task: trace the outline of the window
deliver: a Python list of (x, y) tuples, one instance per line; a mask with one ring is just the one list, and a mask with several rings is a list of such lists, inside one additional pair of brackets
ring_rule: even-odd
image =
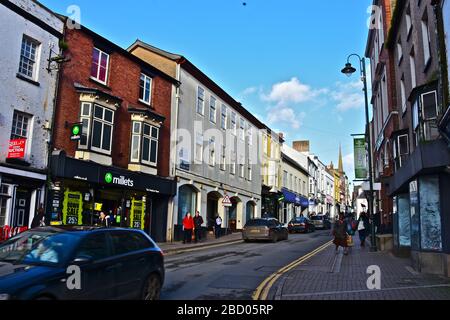
[(39, 43), (36, 41), (24, 35), (22, 41), (20, 60), (19, 67), (19, 74), (20, 74), (29, 78), (35, 78), (36, 65), (38, 52)]
[(242, 118), (240, 118), (240, 132), (241, 140), (244, 141), (245, 141), (245, 120)]
[(198, 132), (196, 133), (196, 137), (195, 156), (195, 160), (201, 163), (202, 161), (203, 163), (203, 134)]
[[(6, 197), (1, 197), (0, 195), (0, 227), (1, 227), (7, 224), (6, 218), (7, 210), (8, 209), (7, 206), (9, 199)], [(8, 195), (9, 193), (9, 186), (7, 185), (0, 185), (0, 194), (4, 195)]]
[(31, 116), (24, 113), (18, 111), (14, 111), (11, 135), (11, 140), (20, 139), (27, 139), (28, 137), (29, 126), (31, 121)]
[(408, 7), (406, 13), (406, 20), (407, 32), (408, 38), (411, 33), (412, 27), (411, 16), (410, 7)]
[(89, 148), (89, 141), (92, 150), (107, 154), (111, 154), (111, 149), (114, 119), (114, 111), (111, 110), (96, 104), (94, 104), (92, 109), (92, 104), (83, 102), (81, 105), (81, 117), (80, 117), (83, 128), (83, 130), (79, 145), (80, 149), (85, 149)]
[(139, 234), (134, 232), (111, 232), (111, 238), (114, 250), (114, 255), (121, 255), (153, 247), (153, 246), (146, 238)]
[(406, 102), (406, 94), (405, 89), (404, 78), (402, 78), (400, 82), (401, 90), (401, 103), (402, 113), (405, 113), (407, 109)]
[(409, 154), (409, 138), (407, 134), (403, 134), (405, 135), (400, 135), (396, 140), (394, 144), (394, 148), (393, 152), (396, 168), (397, 170), (402, 167), (402, 166), (406, 161)]
[(102, 232), (103, 233), (99, 233), (93, 234), (84, 239), (79, 247), (75, 257), (79, 258), (84, 257), (89, 257), (96, 261), (104, 259), (109, 257), (110, 255), (108, 248), (107, 241), (106, 233)]
[(101, 152), (111, 154), (111, 149), (112, 139), (114, 119), (114, 111), (111, 110), (98, 105), (94, 105), (93, 121), (92, 130), (92, 137), (91, 146), (93, 150)]
[(241, 178), (244, 178), (245, 174), (245, 161), (243, 156), (240, 157), (239, 165), (240, 171), (239, 169), (239, 174)]
[(416, 67), (415, 62), (414, 51), (412, 51), (409, 56), (410, 64), (411, 78), (412, 88), (415, 88), (417, 84), (416, 83)]
[(401, 39), (399, 39), (397, 43), (397, 52), (398, 60), (398, 64), (400, 64), (403, 58), (403, 50), (401, 42)]
[(96, 80), (100, 81), (101, 83), (106, 84), (107, 80), (109, 63), (109, 54), (106, 53), (97, 48), (94, 47), (93, 52), (92, 64), (91, 69), (91, 77)]
[(211, 166), (215, 166), (215, 138), (213, 137), (211, 137), (209, 141), (209, 165)]
[(140, 96), (139, 100), (144, 103), (150, 105), (151, 101), (151, 92), (152, 78), (144, 74), (141, 74), (140, 79)]
[(413, 127), (412, 127), (414, 134), (414, 140), (416, 147), (419, 143), (420, 128), (419, 123), (420, 119), (419, 118), (419, 104), (418, 99), (414, 104), (412, 108), (412, 121)]
[(427, 66), (431, 58), (431, 54), (430, 37), (428, 25), (428, 20), (427, 22), (426, 18), (421, 21), (422, 35), (422, 37), (424, 53), (424, 62), (425, 66)]
[[(159, 132), (159, 128), (146, 123), (142, 123), (142, 163), (150, 165), (156, 166), (157, 162), (158, 146)], [(133, 124), (133, 130), (138, 128), (139, 126), (134, 127)], [(135, 124), (140, 122), (134, 122)]]
[(221, 152), (221, 162), (220, 169), (223, 171), (227, 170), (226, 169), (226, 146), (224, 145), (222, 145)]
[(248, 177), (247, 177), (250, 182), (252, 179), (252, 167), (250, 159), (248, 159)]
[(236, 158), (237, 160), (236, 152), (233, 151), (231, 155), (231, 160), (230, 173), (233, 175), (237, 174), (236, 173)]
[(232, 112), (231, 115), (231, 124), (232, 134), (236, 135), (237, 133), (237, 116), (235, 112)]
[(386, 121), (389, 115), (388, 103), (387, 88), (386, 74), (385, 71), (382, 78), (381, 87), (381, 97), (383, 116), (383, 120), (380, 124), (382, 127)]
[(438, 138), (439, 134), (436, 122), (437, 117), (438, 113), (437, 104), (437, 94), (435, 90), (431, 92), (425, 93), (421, 95), (422, 114), (423, 122), (424, 139), (428, 141), (428, 140), (432, 140)]
[(210, 120), (212, 123), (216, 123), (216, 98), (212, 96), (210, 98)]
[(249, 125), (248, 124), (247, 131), (248, 143), (249, 145), (253, 145), (253, 127)]
[(221, 128), (225, 130), (227, 129), (227, 107), (223, 104), (222, 103), (221, 114)]
[(205, 96), (205, 92), (203, 88), (199, 86), (198, 88), (197, 97), (197, 113), (203, 115), (204, 115), (204, 110)]
[(288, 187), (287, 184), (287, 178), (288, 174), (287, 171), (284, 171), (283, 174), (283, 186), (287, 188)]

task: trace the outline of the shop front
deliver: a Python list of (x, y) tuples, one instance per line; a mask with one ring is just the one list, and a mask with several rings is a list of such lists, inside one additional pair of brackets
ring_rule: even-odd
[(41, 205), (43, 205), (45, 193), (45, 184), (47, 177), (45, 174), (30, 171), (26, 171), (8, 167), (0, 166), (0, 228), (29, 228), (36, 213)]
[(53, 180), (48, 205), (52, 208), (46, 219), (52, 224), (75, 225), (98, 225), (101, 212), (110, 217), (111, 226), (140, 229), (145, 231), (156, 241), (166, 241), (168, 207), (170, 198), (176, 194), (176, 185), (174, 180), (113, 167), (107, 167), (91, 162), (82, 161), (67, 157), (63, 152), (52, 157), (52, 170)]
[(282, 191), (283, 197), (282, 195), (283, 203), (283, 214), (281, 218), (280, 222), (284, 223), (288, 223), (290, 221), (295, 217), (299, 216), (303, 211), (308, 208), (309, 202), (307, 198), (283, 188)]
[(270, 189), (264, 186), (262, 190), (262, 208), (261, 206), (262, 217), (270, 217), (278, 219), (281, 219), (281, 216), (282, 202), (280, 202), (280, 198), (284, 195), (280, 192), (278, 192), (274, 193), (270, 192)]

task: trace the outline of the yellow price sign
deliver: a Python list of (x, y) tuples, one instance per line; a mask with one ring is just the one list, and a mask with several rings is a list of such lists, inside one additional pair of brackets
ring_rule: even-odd
[(101, 211), (102, 209), (103, 204), (101, 203), (95, 203), (95, 211)]

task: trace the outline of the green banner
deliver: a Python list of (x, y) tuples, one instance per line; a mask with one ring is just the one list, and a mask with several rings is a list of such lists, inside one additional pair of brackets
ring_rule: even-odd
[(132, 199), (131, 211), (130, 216), (130, 226), (131, 228), (144, 230), (144, 217), (145, 219), (144, 205), (143, 201), (139, 201), (134, 199)]
[(67, 189), (64, 194), (63, 211), (63, 225), (82, 225), (82, 213), (83, 209), (82, 194), (79, 192), (71, 191)]
[(365, 138), (355, 138), (354, 141), (354, 151), (355, 173), (355, 178), (363, 180), (363, 179), (367, 179), (368, 175), (367, 157), (366, 150), (366, 142)]

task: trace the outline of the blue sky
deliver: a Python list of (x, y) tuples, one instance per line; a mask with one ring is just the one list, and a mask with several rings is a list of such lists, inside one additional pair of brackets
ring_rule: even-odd
[(364, 103), (361, 82), (356, 74), (350, 79), (340, 73), (349, 53), (364, 54), (368, 30), (367, 23), (369, 16), (367, 10), (372, 0), (309, 1), (297, 0), (246, 0), (247, 6), (240, 0), (131, 0), (125, 1), (43, 0), (42, 3), (58, 13), (69, 15), (68, 9), (72, 4), (80, 7), (82, 24), (125, 48), (138, 38), (160, 48), (186, 56), (217, 83), (273, 129), (284, 133), (289, 144), (294, 140), (310, 140), (312, 152), (316, 154), (327, 164), (332, 161), (337, 165), (339, 144), (342, 144), (345, 166), (349, 177), (353, 179), (352, 158), (353, 146), (350, 134), (364, 132)]

